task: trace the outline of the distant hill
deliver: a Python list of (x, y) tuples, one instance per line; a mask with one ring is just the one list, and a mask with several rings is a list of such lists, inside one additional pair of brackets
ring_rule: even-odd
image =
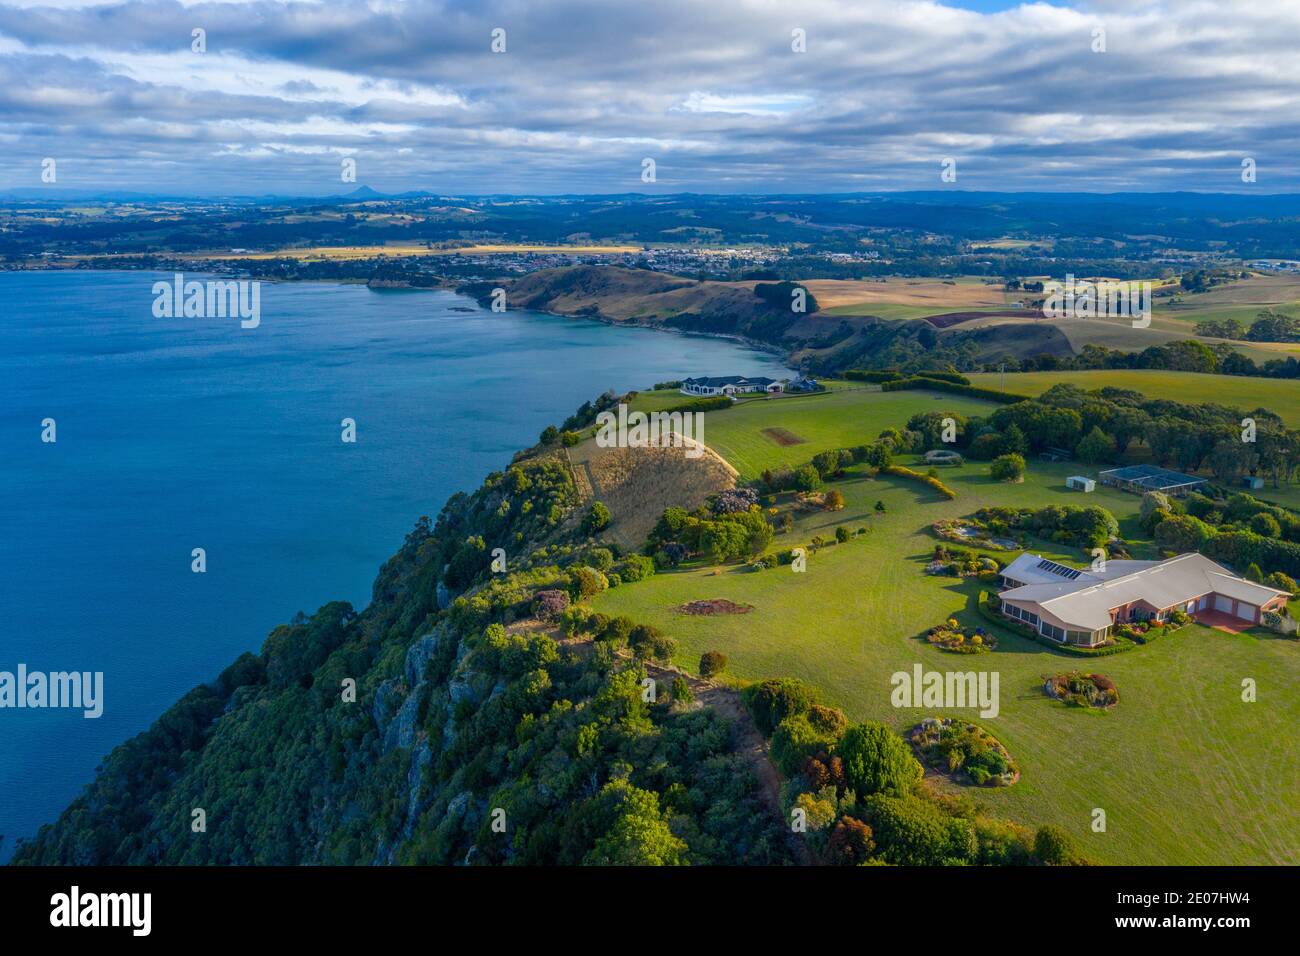
[[(508, 307), (697, 333), (732, 336), (778, 350), (806, 369), (823, 373), (849, 368), (905, 364), (908, 359), (938, 353), (951, 359), (963, 354), (981, 360), (1001, 355), (1074, 354), (1069, 341), (1058, 329), (1043, 323), (1010, 324), (969, 330), (937, 330), (925, 321), (882, 321), (872, 316), (841, 316), (812, 311), (800, 314), (780, 307), (755, 293), (755, 281), (728, 282), (688, 279), (647, 270), (608, 266), (583, 265), (537, 271), (506, 284)], [(480, 283), (465, 289), (488, 304), (493, 283)]]

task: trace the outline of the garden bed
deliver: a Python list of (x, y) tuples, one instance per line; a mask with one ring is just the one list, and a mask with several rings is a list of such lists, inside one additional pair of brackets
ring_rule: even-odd
[(932, 628), (926, 634), (926, 641), (940, 650), (952, 653), (973, 654), (982, 653), (996, 649), (998, 642), (996, 636), (982, 628), (962, 629), (954, 618)]
[(983, 522), (973, 519), (964, 520), (952, 519), (943, 519), (933, 523), (932, 529), (937, 536), (945, 540), (993, 550), (1019, 550), (1023, 546), (1016, 540), (1009, 537), (999, 536), (992, 533)]
[(977, 724), (952, 718), (926, 718), (909, 732), (909, 739), (922, 764), (934, 771), (951, 776), (954, 780), (976, 786), (1011, 786), (1020, 779), (1020, 771), (1004, 746), (994, 737)]
[(705, 616), (735, 614), (746, 614), (755, 610), (752, 605), (736, 603), (726, 599), (708, 599), (693, 601), (679, 606), (674, 609), (679, 613), (695, 616)]
[(1070, 671), (1044, 677), (1043, 691), (1050, 697), (1077, 706), (1103, 710), (1109, 709), (1118, 703), (1119, 697), (1115, 684), (1105, 675), (1097, 673), (1085, 673), (1078, 671)]

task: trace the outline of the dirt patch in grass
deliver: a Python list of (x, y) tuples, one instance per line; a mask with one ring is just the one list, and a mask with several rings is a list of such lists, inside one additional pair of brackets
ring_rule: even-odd
[(806, 443), (807, 440), (796, 434), (786, 429), (778, 427), (763, 428), (762, 432), (782, 447), (786, 447)]
[(755, 610), (752, 605), (736, 603), (726, 599), (709, 599), (694, 601), (674, 608), (679, 613), (696, 616), (708, 616), (726, 614), (745, 614)]

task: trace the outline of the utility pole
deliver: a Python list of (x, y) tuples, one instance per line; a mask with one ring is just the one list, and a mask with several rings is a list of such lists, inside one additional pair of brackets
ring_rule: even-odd
[(999, 364), (1000, 382), (999, 391), (1005, 391), (1005, 361)]

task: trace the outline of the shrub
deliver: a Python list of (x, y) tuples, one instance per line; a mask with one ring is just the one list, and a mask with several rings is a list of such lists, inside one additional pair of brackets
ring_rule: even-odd
[(1265, 512), (1261, 512), (1254, 515), (1248, 522), (1249, 529), (1256, 534), (1269, 538), (1278, 538), (1281, 534), (1281, 526), (1275, 517)]
[(1278, 589), (1287, 591), (1294, 596), (1300, 595), (1300, 585), (1290, 576), (1282, 572), (1274, 572), (1266, 579), (1269, 585)]
[(701, 655), (699, 666), (699, 674), (705, 678), (711, 678), (724, 672), (728, 663), (726, 655), (716, 651), (708, 651)]
[(691, 703), (694, 699), (688, 683), (684, 678), (678, 676), (673, 679), (671, 692), (674, 703), (687, 704)]
[(560, 436), (562, 444), (565, 448), (576, 446), (581, 440), (581, 436), (578, 432), (572, 431), (565, 431)]
[(846, 784), (859, 795), (882, 793), (901, 794), (909, 792), (922, 778), (923, 770), (907, 743), (881, 723), (863, 723), (850, 728), (845, 732), (836, 749), (836, 754), (843, 762)]
[(612, 517), (608, 507), (599, 501), (594, 501), (588, 514), (583, 520), (582, 529), (586, 534), (593, 534), (607, 527)]
[(770, 751), (773, 761), (785, 776), (791, 777), (798, 773), (809, 758), (830, 750), (838, 740), (838, 735), (831, 731), (814, 725), (806, 712), (785, 717), (777, 726), (772, 734)]
[(839, 490), (832, 489), (826, 493), (824, 501), (824, 508), (828, 511), (837, 511), (842, 510), (845, 506), (845, 500), (843, 495)]
[(880, 795), (865, 798), (863, 806), (880, 854), (891, 864), (913, 866), (936, 866), (970, 861), (977, 852), (974, 829), (968, 820), (949, 816), (932, 802), (913, 796), (899, 798)]
[(779, 723), (787, 717), (805, 712), (818, 701), (819, 695), (816, 689), (796, 678), (769, 678), (747, 687), (744, 692), (744, 699), (752, 714), (756, 725), (764, 737), (770, 737)]
[(541, 620), (552, 621), (564, 614), (569, 608), (569, 595), (566, 591), (555, 589), (548, 589), (537, 592), (534, 599), (533, 614)]
[(876, 848), (871, 828), (861, 821), (853, 817), (843, 816), (831, 832), (828, 842), (827, 855), (830, 862), (836, 865), (856, 866), (865, 862)]
[(639, 660), (669, 660), (676, 652), (676, 641), (651, 625), (635, 625), (628, 636), (628, 645)]
[(540, 434), (539, 439), (542, 444), (548, 445), (553, 443), (559, 438), (560, 434), (559, 430), (553, 425), (548, 425)]
[(577, 566), (569, 571), (569, 594), (573, 600), (582, 600), (593, 596), (608, 588), (608, 581), (603, 573), (585, 566)]
[(646, 555), (632, 554), (626, 557), (618, 566), (618, 573), (623, 582), (634, 583), (653, 575), (655, 571), (655, 561)]
[[(929, 486), (950, 500), (957, 497), (956, 492), (945, 485), (937, 478), (922, 474), (912, 469), (897, 465), (891, 465), (881, 470), (885, 473), (918, 481)], [(877, 510), (883, 512), (884, 508), (881, 502), (877, 502)]]
[(990, 467), (990, 476), (995, 480), (1006, 482), (1017, 482), (1023, 480), (1025, 469), (1025, 461), (1022, 455), (1011, 453), (1002, 455), (994, 459)]
[(808, 464), (801, 467), (794, 472), (793, 480), (796, 490), (808, 493), (819, 490), (822, 486), (822, 476), (812, 464)]
[(1044, 825), (1037, 831), (1034, 841), (1034, 852), (1039, 861), (1047, 865), (1080, 865), (1086, 862), (1085, 858), (1072, 837), (1060, 827), (1053, 825)]

